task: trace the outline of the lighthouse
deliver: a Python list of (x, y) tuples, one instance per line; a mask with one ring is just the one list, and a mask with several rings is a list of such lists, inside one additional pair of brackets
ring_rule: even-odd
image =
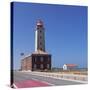
[(42, 20), (37, 20), (36, 24), (35, 33), (35, 51), (39, 51), (38, 50), (45, 52), (45, 31), (44, 24)]
[(32, 55), (27, 56), (22, 59), (21, 66), (21, 70), (25, 70), (28, 71), (26, 70), (37, 71), (42, 71), (51, 70), (51, 54), (47, 53), (45, 49), (45, 31), (44, 24), (42, 20), (37, 20), (35, 24), (35, 51), (30, 54)]

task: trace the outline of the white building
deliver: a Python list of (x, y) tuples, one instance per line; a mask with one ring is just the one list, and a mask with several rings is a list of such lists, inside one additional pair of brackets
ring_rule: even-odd
[(63, 70), (73, 70), (77, 69), (78, 66), (75, 64), (64, 64), (63, 66)]

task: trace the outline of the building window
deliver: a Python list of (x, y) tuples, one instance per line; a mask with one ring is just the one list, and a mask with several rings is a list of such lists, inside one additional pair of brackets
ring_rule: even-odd
[(50, 60), (49, 59), (51, 58), (48, 57), (48, 63)]
[(49, 68), (49, 64), (47, 64), (47, 68)]
[(42, 38), (40, 35), (40, 40)]
[(40, 58), (41, 62), (43, 62), (43, 57)]
[(43, 68), (43, 64), (42, 63), (40, 67), (41, 67), (42, 70)]
[(36, 69), (36, 64), (34, 64), (34, 69)]
[(40, 29), (40, 34), (42, 32)]
[(41, 41), (40, 44), (41, 45), (42, 45)]
[(34, 62), (38, 61), (37, 60), (36, 56), (34, 59)]

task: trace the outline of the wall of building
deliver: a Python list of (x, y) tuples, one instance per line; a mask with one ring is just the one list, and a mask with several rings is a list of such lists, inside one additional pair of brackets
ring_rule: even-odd
[(46, 55), (38, 54), (34, 54), (30, 56), (23, 59), (21, 63), (21, 70), (29, 70), (33, 71), (38, 70), (51, 70), (51, 55), (46, 54), (48, 55)]
[(21, 61), (21, 70), (32, 70), (32, 60), (31, 56), (29, 56), (25, 58)]
[(78, 68), (78, 66), (73, 65), (75, 66), (69, 66), (65, 64), (63, 66), (63, 70), (74, 70)]
[(51, 55), (32, 55), (32, 70), (50, 70), (51, 68)]

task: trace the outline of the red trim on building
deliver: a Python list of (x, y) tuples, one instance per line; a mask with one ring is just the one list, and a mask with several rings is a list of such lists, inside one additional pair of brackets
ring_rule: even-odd
[(78, 65), (74, 64), (66, 64), (67, 66), (72, 67), (76, 67)]

